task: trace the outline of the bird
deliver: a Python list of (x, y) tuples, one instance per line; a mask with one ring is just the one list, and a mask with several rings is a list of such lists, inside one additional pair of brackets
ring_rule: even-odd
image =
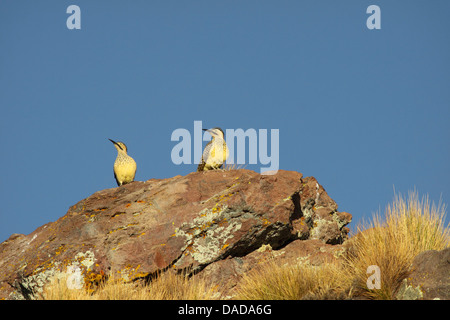
[(127, 149), (126, 145), (122, 142), (117, 142), (111, 139), (109, 139), (114, 145), (118, 152), (117, 157), (114, 163), (114, 176), (118, 186), (121, 186), (128, 183), (133, 182), (135, 177), (137, 166), (135, 160), (127, 154)]
[(212, 137), (212, 139), (206, 146), (203, 152), (201, 160), (197, 168), (197, 172), (220, 169), (228, 157), (229, 153), (226, 143), (224, 139), (224, 131), (220, 128), (216, 127), (211, 129), (201, 129), (210, 133)]

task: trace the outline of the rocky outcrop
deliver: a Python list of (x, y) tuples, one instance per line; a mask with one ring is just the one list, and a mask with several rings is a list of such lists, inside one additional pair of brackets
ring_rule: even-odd
[(263, 258), (267, 251), (275, 250), (282, 259), (310, 259), (311, 263), (320, 263), (338, 254), (349, 230), (345, 227), (351, 220), (351, 214), (338, 211), (337, 205), (313, 177), (303, 177), (300, 173), (280, 170), (276, 175), (261, 175), (249, 170), (241, 170), (198, 172), (162, 180), (153, 179), (143, 182), (134, 182), (117, 188), (102, 190), (72, 206), (65, 215), (56, 221), (42, 226), (27, 236), (15, 234), (0, 245), (0, 298), (11, 299), (33, 299), (50, 277), (73, 270), (78, 270), (86, 284), (93, 283), (113, 273), (129, 280), (150, 279), (159, 272), (172, 268), (179, 271), (202, 273), (220, 281), (228, 280), (228, 286), (234, 286), (236, 276), (250, 269), (254, 261)]

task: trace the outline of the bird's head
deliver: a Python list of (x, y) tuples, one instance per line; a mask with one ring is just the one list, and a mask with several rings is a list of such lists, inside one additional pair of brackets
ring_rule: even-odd
[(111, 139), (109, 139), (114, 145), (118, 152), (122, 152), (127, 153), (127, 149), (126, 145), (122, 142), (117, 142)]
[(203, 129), (201, 130), (206, 131), (210, 133), (213, 138), (217, 138), (224, 139), (224, 133), (222, 129), (218, 127), (214, 127), (216, 128), (208, 129)]

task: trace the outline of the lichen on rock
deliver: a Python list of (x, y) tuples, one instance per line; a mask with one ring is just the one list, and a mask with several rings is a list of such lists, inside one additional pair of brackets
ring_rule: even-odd
[[(264, 175), (248, 170), (237, 170), (198, 172), (166, 179), (153, 179), (143, 182), (136, 181), (120, 187), (99, 191), (69, 208), (68, 213), (56, 221), (45, 225), (28, 235), (14, 236), (0, 244), (0, 298), (12, 298), (33, 299), (39, 290), (55, 274), (67, 272), (68, 267), (80, 267), (85, 282), (99, 282), (109, 273), (120, 274), (129, 281), (146, 278), (172, 268), (182, 272), (199, 272), (225, 266), (237, 266), (236, 273), (244, 272), (239, 263), (245, 260), (263, 246), (269, 246), (281, 256), (290, 257), (289, 248), (297, 248), (292, 243), (307, 241), (319, 241), (325, 245), (338, 245), (346, 239), (349, 230), (344, 226), (351, 221), (351, 215), (338, 212), (337, 205), (313, 177), (303, 178), (302, 173), (280, 170), (274, 176)], [(221, 273), (221, 281), (236, 282), (231, 269)], [(333, 258), (333, 254), (321, 253), (319, 261), (322, 257)]]

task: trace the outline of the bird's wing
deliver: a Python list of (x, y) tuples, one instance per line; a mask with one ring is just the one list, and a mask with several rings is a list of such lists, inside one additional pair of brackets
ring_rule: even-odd
[(210, 155), (210, 150), (212, 146), (212, 141), (210, 141), (206, 146), (203, 152), (202, 157), (197, 169), (198, 172), (203, 171), (207, 161)]
[(117, 178), (115, 171), (114, 172), (114, 177), (118, 186), (120, 186), (119, 180)]

